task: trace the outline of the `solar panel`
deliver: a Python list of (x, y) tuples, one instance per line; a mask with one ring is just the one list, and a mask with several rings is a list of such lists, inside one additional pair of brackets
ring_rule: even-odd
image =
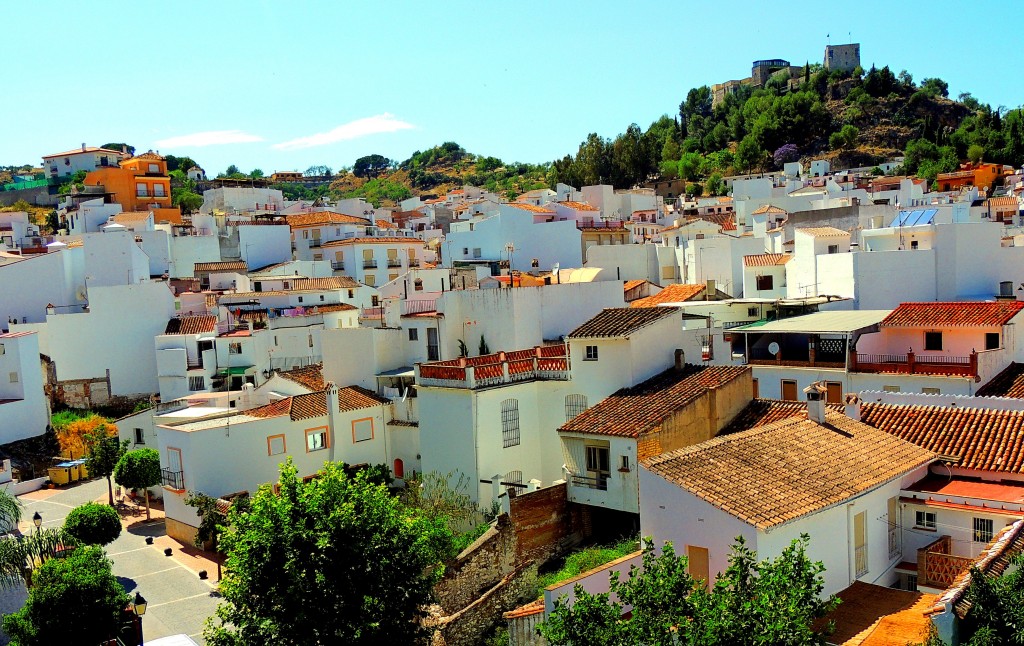
[(902, 226), (913, 226), (917, 224), (919, 220), (923, 213), (923, 210), (913, 210), (907, 217)]
[(924, 211), (922, 217), (919, 219), (918, 224), (933, 224), (935, 216), (937, 213), (937, 209), (929, 209)]
[(905, 219), (909, 212), (905, 211), (900, 211), (896, 217), (889, 226), (892, 227), (898, 227), (902, 225), (901, 223)]

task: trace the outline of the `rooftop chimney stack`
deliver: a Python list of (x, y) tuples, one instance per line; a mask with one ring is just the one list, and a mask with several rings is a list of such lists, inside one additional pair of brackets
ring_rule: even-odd
[(850, 393), (845, 396), (845, 412), (846, 416), (855, 421), (861, 421), (861, 401), (858, 395), (854, 393)]
[(85, 142), (84, 141), (81, 145), (81, 148), (82, 152), (85, 152), (87, 147)]
[(807, 409), (808, 419), (820, 424), (824, 424), (826, 415), (826, 394), (827, 390), (824, 383), (819, 381), (813, 383), (803, 390), (807, 398)]
[(685, 367), (685, 355), (683, 349), (676, 349), (674, 352), (674, 366), (677, 371), (682, 371)]

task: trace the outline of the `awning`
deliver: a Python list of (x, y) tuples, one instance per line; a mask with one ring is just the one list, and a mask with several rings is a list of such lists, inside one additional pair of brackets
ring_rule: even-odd
[(244, 375), (254, 367), (252, 366), (241, 366), (237, 367), (230, 367), (225, 370), (220, 371), (218, 374), (222, 376), (231, 376)]

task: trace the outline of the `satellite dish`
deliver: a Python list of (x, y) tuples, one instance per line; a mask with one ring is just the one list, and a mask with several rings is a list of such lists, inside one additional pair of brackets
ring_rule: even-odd
[(769, 344), (768, 349), (770, 354), (774, 356), (778, 354), (780, 350), (780, 347), (778, 343), (773, 341)]

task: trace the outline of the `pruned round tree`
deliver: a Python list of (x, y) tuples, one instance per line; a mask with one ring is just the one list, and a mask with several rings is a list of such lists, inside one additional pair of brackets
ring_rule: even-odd
[(149, 448), (144, 448), (125, 453), (118, 462), (114, 470), (114, 479), (119, 485), (132, 489), (143, 489), (145, 493), (147, 520), (150, 520), (150, 509), (148, 488), (159, 485), (161, 481), (161, 473), (159, 451)]
[(82, 543), (90, 545), (106, 545), (117, 539), (121, 532), (122, 528), (119, 514), (115, 509), (107, 505), (90, 502), (73, 509), (67, 516), (64, 523), (64, 529), (68, 534)]
[(46, 561), (36, 571), (26, 604), (17, 612), (3, 617), (3, 628), (14, 646), (51, 646), (57, 644), (98, 644), (114, 637), (117, 633), (121, 619), (130, 599), (111, 571), (111, 563), (98, 545), (75, 548), (67, 556)]

